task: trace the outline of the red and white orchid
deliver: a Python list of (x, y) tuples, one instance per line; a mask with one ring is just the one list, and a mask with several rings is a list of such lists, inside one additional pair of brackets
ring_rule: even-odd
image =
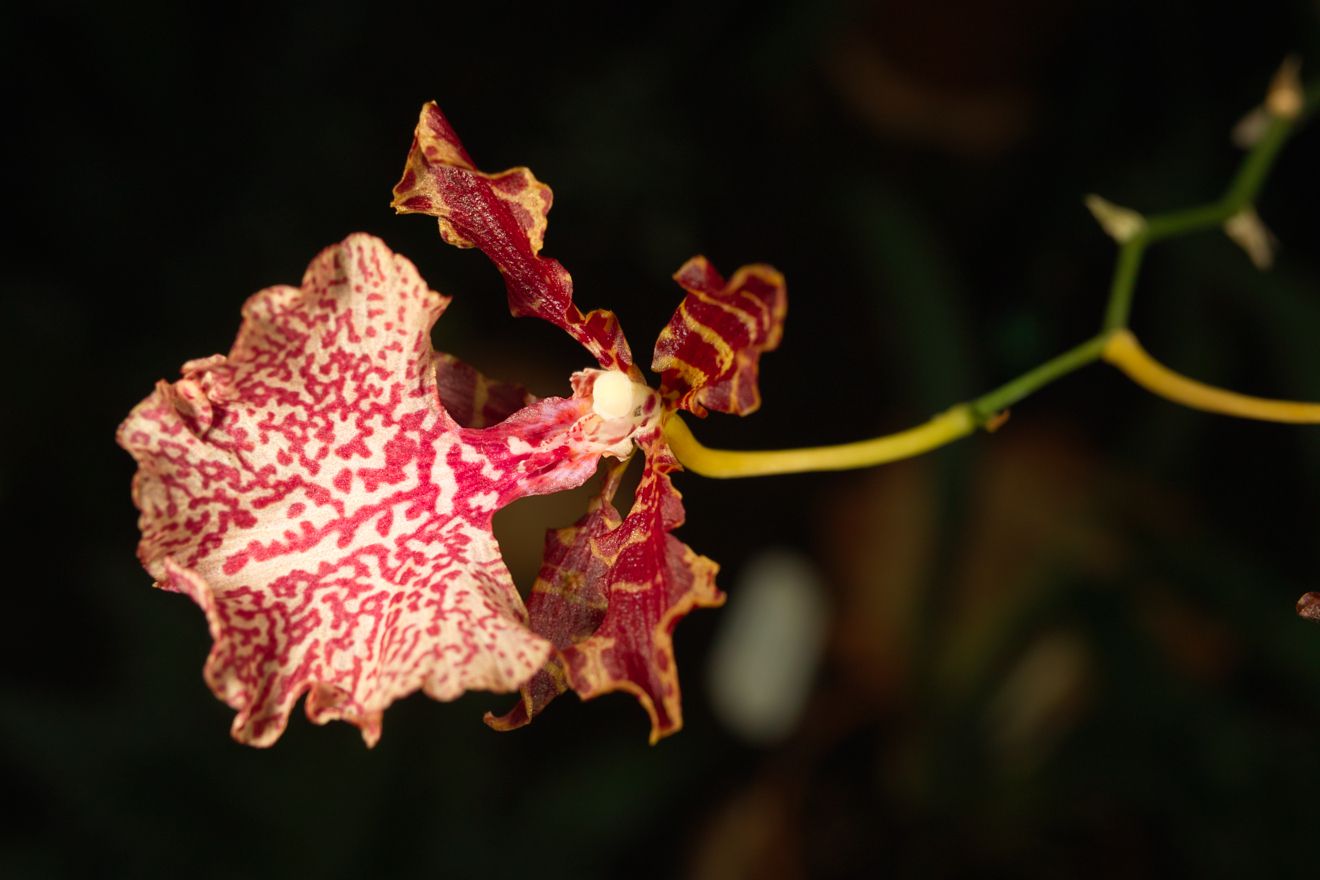
[[(160, 587), (189, 595), (206, 613), (214, 643), (204, 674), (215, 694), (238, 711), (231, 732), (241, 742), (265, 747), (277, 740), (302, 694), (312, 721), (347, 720), (373, 745), (386, 707), (417, 689), (445, 701), (468, 690), (521, 691), (522, 702), (490, 725), (503, 729), (524, 724), (567, 688), (586, 699), (615, 689), (634, 692), (652, 719), (652, 742), (682, 726), (671, 635), (676, 622), (691, 609), (721, 604), (714, 564), (670, 535), (684, 516), (669, 474), (680, 468), (665, 442), (665, 423), (677, 409), (747, 413), (758, 407), (757, 358), (778, 344), (785, 312), (784, 281), (769, 266), (744, 267), (727, 282), (701, 257), (690, 260), (675, 276), (687, 294), (655, 348), (659, 390), (647, 388), (612, 312), (583, 313), (573, 304), (571, 277), (558, 262), (540, 255), (552, 193), (524, 167), (489, 176), (477, 170), (435, 104), (423, 108), (403, 179), (394, 190), (397, 210), (436, 216), (446, 242), (486, 252), (505, 277), (512, 312), (547, 319), (579, 340), (601, 366), (572, 376), (572, 397), (534, 400), (516, 386), (488, 380), (469, 366), (431, 348), (429, 332), (449, 300), (428, 288), (411, 263), (368, 235), (353, 235), (316, 257), (299, 287), (271, 287), (250, 298), (231, 353), (188, 362), (175, 383), (164, 382), (128, 416), (117, 437), (140, 465), (133, 484), (142, 533), (139, 556)], [(494, 512), (519, 498), (577, 487), (593, 475), (602, 456), (626, 461), (639, 448), (646, 460), (642, 479), (627, 517), (611, 506), (623, 465), (612, 467), (588, 514), (573, 527), (550, 532), (542, 571), (524, 608), (491, 530)]]
[[(431, 348), (429, 331), (449, 300), (428, 288), (411, 264), (368, 235), (353, 235), (314, 259), (300, 288), (274, 286), (250, 298), (231, 354), (188, 362), (176, 383), (161, 382), (120, 427), (119, 441), (140, 464), (133, 486), (143, 535), (138, 555), (161, 587), (191, 596), (206, 612), (214, 642), (204, 673), (215, 694), (237, 710), (233, 736), (254, 746), (274, 743), (302, 694), (312, 721), (349, 720), (374, 744), (385, 707), (416, 689), (445, 701), (471, 689), (521, 692), (520, 703), (487, 723), (501, 730), (526, 724), (566, 689), (588, 698), (617, 689), (634, 693), (652, 719), (651, 742), (681, 728), (681, 708), (672, 642), (673, 627), (693, 608), (719, 605), (715, 564), (672, 536), (685, 514), (670, 475), (682, 467), (720, 478), (866, 467), (917, 455), (1003, 422), (1007, 409), (1042, 386), (1102, 359), (1159, 396), (1209, 412), (1277, 422), (1320, 424), (1320, 404), (1242, 395), (1181, 376), (1149, 356), (1126, 326), (1141, 252), (1156, 240), (1226, 222), (1249, 208), (1269, 163), (1301, 115), (1304, 95), (1286, 64), (1269, 102), (1271, 122), (1224, 199), (1202, 208), (1113, 225), (1113, 207), (1093, 198), (1091, 206), (1122, 248), (1102, 331), (1008, 383), (904, 431), (838, 446), (747, 452), (706, 449), (692, 437), (677, 411), (748, 413), (759, 407), (758, 357), (779, 345), (786, 306), (783, 278), (767, 265), (742, 267), (726, 281), (702, 256), (691, 259), (674, 275), (686, 294), (653, 351), (659, 388), (648, 388), (613, 313), (579, 311), (565, 267), (541, 254), (552, 193), (524, 167), (489, 175), (478, 170), (435, 104), (424, 106), (393, 205), (400, 212), (435, 216), (445, 242), (482, 250), (504, 275), (511, 312), (549, 320), (580, 342), (599, 364), (571, 376), (572, 397), (537, 400)], [(516, 499), (579, 486), (595, 472), (602, 456), (617, 459), (583, 519), (548, 536), (542, 568), (525, 608), (505, 566), (491, 528), (493, 513)], [(642, 479), (626, 517), (612, 506), (623, 466), (639, 449), (644, 460)], [(1314, 618), (1312, 593), (1298, 611)]]

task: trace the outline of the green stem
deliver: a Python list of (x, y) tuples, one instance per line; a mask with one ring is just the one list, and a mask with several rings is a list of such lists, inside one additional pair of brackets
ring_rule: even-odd
[(993, 427), (996, 416), (1045, 385), (1105, 357), (1139, 383), (1173, 400), (1218, 412), (1279, 421), (1320, 422), (1320, 405), (1252, 398), (1203, 385), (1174, 374), (1144, 354), (1127, 329), (1134, 292), (1146, 247), (1158, 241), (1220, 226), (1240, 212), (1252, 206), (1289, 134), (1320, 107), (1320, 89), (1309, 89), (1300, 112), (1291, 116), (1271, 115), (1264, 132), (1245, 157), (1222, 197), (1215, 202), (1144, 218), (1140, 227), (1119, 247), (1101, 332), (1011, 381), (971, 401), (956, 406), (914, 428), (860, 442), (827, 447), (750, 452), (711, 449), (701, 445), (676, 413), (665, 422), (665, 434), (678, 460), (690, 470), (711, 477), (735, 477), (864, 467), (917, 455), (959, 439), (981, 426)]
[(1223, 199), (1230, 215), (1254, 200), (1264, 183), (1281, 148), (1295, 127), (1296, 119), (1287, 119), (1272, 117), (1266, 132), (1247, 155), (1229, 186)]
[[(1159, 241), (1193, 232), (1220, 227), (1232, 217), (1253, 204), (1270, 171), (1277, 156), (1296, 124), (1297, 119), (1272, 116), (1264, 133), (1246, 156), (1220, 199), (1209, 204), (1147, 217), (1143, 228), (1121, 245), (1111, 285), (1104, 324), (1105, 331), (1113, 331), (1127, 327), (1137, 279), (1143, 255), (1149, 245)], [(1315, 104), (1315, 91), (1307, 104), (1308, 108)]]
[(1144, 243), (1137, 247), (1135, 238), (1120, 248), (1110, 289), (1104, 324), (1105, 328), (1111, 330), (1126, 326), (1131, 307), (1131, 303), (1144, 252)]
[(970, 407), (982, 425), (1000, 412), (1044, 386), (1100, 358), (1108, 337), (1108, 333), (1100, 333), (1007, 383), (971, 401)]

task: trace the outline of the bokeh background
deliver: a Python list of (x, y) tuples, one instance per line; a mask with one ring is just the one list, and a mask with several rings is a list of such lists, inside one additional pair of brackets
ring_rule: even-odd
[[(496, 735), (479, 718), (510, 698), (478, 694), (444, 705), (413, 696), (388, 711), (382, 743), (370, 752), (347, 724), (315, 729), (298, 713), (276, 748), (253, 751), (228, 740), (229, 714), (200, 680), (209, 642), (202, 617), (185, 598), (154, 591), (136, 561), (130, 461), (111, 438), (129, 408), (186, 359), (228, 350), (244, 297), (265, 285), (297, 281), (311, 256), (355, 229), (380, 235), (456, 301), (437, 327), (436, 345), (541, 393), (562, 393), (584, 355), (549, 325), (507, 317), (500, 278), (479, 254), (443, 247), (431, 222), (388, 210), (420, 103), (436, 98), (486, 170), (526, 163), (556, 191), (546, 251), (574, 272), (580, 305), (616, 309), (637, 352), (645, 352), (679, 299), (668, 275), (695, 252), (723, 267), (771, 261), (789, 278), (790, 316), (782, 349), (763, 360), (763, 411), (742, 420), (716, 415), (695, 428), (706, 443), (748, 449), (850, 440), (904, 427), (994, 386), (1095, 332), (1114, 252), (1080, 204), (1087, 191), (1151, 212), (1213, 199), (1241, 157), (1227, 137), (1289, 51), (1320, 74), (1320, 9), (1315, 2), (1238, 3), (1037, 0), (686, 2), (641, 10), (626, 4), (386, 5), (329, 0), (285, 6), (60, 3), (7, 5), (0, 18), (6, 128), (0, 484), (6, 566), (0, 656), (0, 784), (12, 813), (0, 830), (0, 876), (823, 877), (1314, 875), (1313, 812), (1320, 793), (1320, 629), (1294, 617), (1296, 597), (1319, 586), (1320, 433), (1181, 411), (1097, 365), (1024, 401), (1004, 428), (920, 459), (867, 472), (725, 482), (680, 476), (690, 518), (678, 535), (722, 564), (729, 607), (693, 614), (676, 633), (687, 729), (648, 748), (645, 715), (628, 696), (559, 701), (527, 731)], [(1155, 248), (1140, 282), (1133, 327), (1158, 357), (1195, 377), (1270, 396), (1320, 399), (1320, 129), (1291, 142), (1258, 206), (1282, 245), (1276, 268), (1262, 275), (1221, 235), (1209, 233)], [(806, 654), (802, 710), (783, 733), (748, 737), (708, 687), (723, 635), (768, 550), (810, 570), (827, 617), (819, 657)], [(500, 538), (524, 588), (535, 570), (541, 530), (580, 515), (581, 496), (522, 502), (499, 517)], [(791, 699), (793, 676), (769, 667), (742, 687)]]

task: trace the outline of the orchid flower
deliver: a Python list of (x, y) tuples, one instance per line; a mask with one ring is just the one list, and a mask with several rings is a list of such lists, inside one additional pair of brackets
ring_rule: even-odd
[[(646, 387), (611, 312), (581, 313), (572, 302), (571, 278), (558, 262), (539, 256), (552, 194), (524, 168), (489, 176), (476, 170), (437, 107), (426, 106), (396, 199), (400, 210), (436, 214), (447, 242), (482, 248), (505, 274), (513, 313), (541, 316), (577, 337), (601, 365), (572, 376), (572, 397), (536, 401), (516, 386), (489, 380), (455, 358), (432, 350), (429, 332), (449, 300), (428, 288), (412, 264), (369, 235), (354, 235), (319, 254), (298, 287), (272, 287), (250, 298), (231, 352), (185, 363), (180, 380), (161, 384), (122, 424), (117, 438), (139, 463), (133, 491), (142, 533), (138, 556), (161, 588), (186, 594), (205, 611), (214, 643), (204, 673), (215, 695), (238, 711), (231, 732), (241, 742), (264, 747), (278, 739), (299, 697), (316, 724), (340, 718), (358, 726), (368, 746), (377, 742), (384, 708), (415, 690), (448, 701), (471, 689), (524, 692), (522, 705), (493, 726), (522, 724), (567, 686), (587, 697), (617, 689), (634, 692), (652, 717), (652, 741), (682, 726), (671, 634), (676, 621), (693, 608), (719, 605), (715, 564), (668, 534), (684, 520), (681, 501), (668, 476), (679, 467), (664, 441), (663, 421), (677, 408), (745, 413), (757, 408), (756, 359), (779, 342), (786, 302), (782, 277), (766, 266), (746, 267), (726, 282), (703, 258), (693, 258), (675, 276), (688, 293), (657, 345), (654, 366), (663, 373), (659, 392)], [(626, 461), (640, 447), (646, 461), (633, 509), (622, 519), (610, 504), (622, 468), (613, 469), (584, 521), (552, 534), (528, 614), (503, 562), (492, 529), (493, 513), (519, 498), (577, 487), (593, 475), (602, 456)]]
[[(231, 733), (243, 743), (266, 747), (277, 740), (300, 696), (312, 721), (347, 720), (374, 745), (386, 707), (415, 690), (448, 701), (471, 689), (520, 693), (519, 703), (486, 723), (500, 730), (523, 726), (568, 689), (587, 699), (612, 691), (631, 692), (650, 716), (652, 742), (681, 728), (683, 714), (671, 633), (690, 610), (722, 604), (716, 564), (673, 537), (685, 514), (671, 475), (681, 469), (723, 477), (863, 467), (906, 458), (1003, 423), (1009, 406), (1064, 375), (1103, 359), (1155, 394), (1208, 412), (1273, 421), (1320, 424), (1320, 404), (1252, 397), (1196, 382), (1163, 366), (1142, 348), (1127, 323), (1142, 252), (1161, 240), (1221, 224), (1238, 239), (1272, 159), (1313, 103), (1285, 64), (1266, 102), (1267, 124), (1222, 199), (1201, 208), (1147, 217), (1094, 196), (1087, 204), (1120, 249), (1101, 332), (1021, 376), (905, 431), (839, 446), (750, 452), (707, 449), (694, 438), (678, 412), (747, 414), (759, 408), (758, 359), (780, 343), (787, 304), (783, 277), (768, 265), (743, 266), (726, 280), (704, 257), (693, 257), (673, 276), (685, 294), (654, 348), (657, 388), (648, 387), (613, 312), (579, 310), (568, 271), (541, 253), (552, 195), (525, 167), (494, 174), (480, 172), (435, 104), (424, 106), (393, 205), (400, 212), (435, 216), (446, 243), (482, 251), (503, 274), (512, 314), (542, 318), (571, 334), (597, 363), (570, 376), (571, 397), (536, 400), (519, 386), (488, 379), (467, 364), (432, 349), (429, 333), (450, 300), (428, 287), (411, 263), (368, 234), (353, 235), (314, 258), (299, 287), (271, 287), (249, 298), (231, 353), (186, 362), (180, 380), (160, 383), (119, 428), (118, 441), (139, 463), (133, 489), (142, 535), (138, 556), (160, 588), (188, 595), (204, 610), (214, 642), (203, 675), (217, 696), (237, 711)], [(600, 491), (577, 523), (548, 533), (541, 570), (524, 606), (492, 532), (493, 514), (516, 499), (578, 487), (595, 473), (608, 458)], [(612, 506), (625, 466), (637, 454), (643, 459), (642, 477), (626, 516)]]

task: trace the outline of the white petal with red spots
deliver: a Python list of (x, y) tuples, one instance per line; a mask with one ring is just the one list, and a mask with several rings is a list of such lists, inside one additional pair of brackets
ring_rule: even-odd
[(517, 498), (576, 486), (591, 476), (601, 453), (615, 451), (621, 437), (591, 413), (590, 397), (539, 400), (489, 428), (461, 428), (440, 405), (435, 371), (453, 363), (431, 350), (430, 328), (448, 301), (428, 288), (411, 264), (368, 235), (355, 235), (317, 256), (299, 288), (273, 287), (254, 295), (244, 307), (244, 322), (230, 356), (190, 361), (176, 383), (163, 383), (128, 416), (118, 440), (140, 464), (133, 488), (143, 536), (138, 555), (161, 587), (187, 594), (205, 611), (215, 643), (204, 672), (214, 693), (238, 711), (232, 734), (242, 742), (268, 746), (280, 736), (295, 701), (307, 692), (307, 715), (320, 724), (338, 717), (358, 725), (369, 745), (379, 737), (381, 713), (393, 700), (420, 689), (436, 699), (452, 699), (469, 689), (513, 691), (543, 665), (551, 645), (526, 628), (527, 616), (491, 533), (492, 512)]

